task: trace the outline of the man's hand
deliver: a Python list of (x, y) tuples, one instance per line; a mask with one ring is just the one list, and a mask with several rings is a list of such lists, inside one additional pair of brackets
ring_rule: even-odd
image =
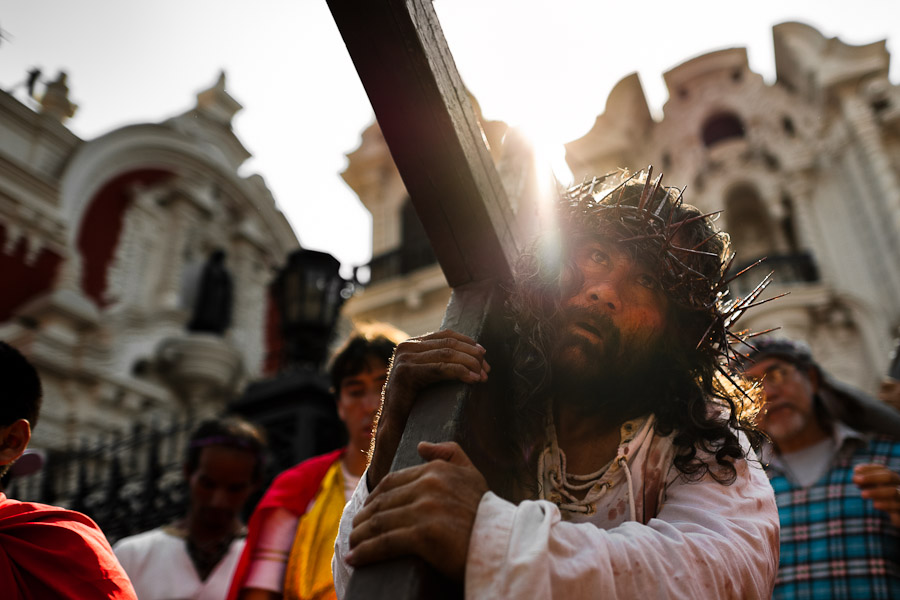
[(900, 474), (894, 472), (882, 465), (872, 464), (863, 464), (855, 466), (852, 480), (862, 491), (861, 496), (865, 499), (872, 500), (874, 508), (887, 512), (893, 525), (900, 528)]
[(428, 463), (388, 474), (373, 491), (354, 520), (349, 542), (351, 551), (344, 558), (353, 567), (402, 556), (417, 555), (451, 578), (461, 581), (464, 576), (470, 536), (481, 498), (488, 489), (485, 479), (455, 442), (436, 444), (420, 442), (418, 452)]
[(449, 329), (429, 334), (400, 343), (396, 348), (383, 394), (383, 403), (376, 432), (374, 452), (367, 476), (370, 489), (376, 487), (388, 472), (417, 394), (429, 384), (444, 381), (455, 380), (467, 383), (477, 383), (486, 381), (491, 368), (485, 359), (485, 349), (473, 339)]

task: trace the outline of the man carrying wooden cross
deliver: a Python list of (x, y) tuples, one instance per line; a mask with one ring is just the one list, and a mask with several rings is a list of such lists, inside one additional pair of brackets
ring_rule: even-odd
[[(417, 555), (454, 580), (463, 581), (467, 598), (759, 598), (770, 597), (778, 560), (778, 517), (771, 488), (747, 441), (757, 434), (748, 421), (753, 404), (736, 384), (723, 360), (728, 355), (729, 325), (757, 298), (765, 283), (744, 301), (725, 303), (725, 275), (731, 256), (727, 234), (717, 232), (708, 216), (682, 202), (680, 191), (650, 180), (650, 172), (626, 178), (620, 173), (574, 187), (559, 199), (558, 228), (531, 246), (518, 261), (509, 299), (507, 344), (486, 349), (468, 337), (448, 330), (416, 338), (398, 346), (387, 383), (369, 470), (343, 513), (333, 566), (338, 596), (343, 596), (352, 568), (400, 556)], [(424, 387), (442, 381), (463, 381), (477, 388), (469, 401), (500, 425), (467, 440), (466, 447), (487, 451), (473, 463), (456, 442), (418, 445), (426, 464), (388, 473), (415, 398)], [(501, 370), (491, 373), (487, 358), (509, 367), (509, 386), (491, 398), (479, 393)]]

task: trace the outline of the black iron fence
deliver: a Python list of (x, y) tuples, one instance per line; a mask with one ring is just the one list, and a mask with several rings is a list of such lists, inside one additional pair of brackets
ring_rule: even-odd
[[(12, 498), (61, 506), (85, 513), (97, 522), (112, 543), (124, 537), (170, 523), (185, 513), (189, 497), (182, 470), (190, 433), (199, 422), (185, 419), (164, 424), (136, 425), (127, 433), (86, 439), (72, 448), (47, 452), (43, 468), (37, 473), (11, 482), (7, 491)], [(264, 429), (268, 442), (268, 449), (262, 484), (245, 506), (244, 519), (248, 517), (273, 478), (282, 471), (305, 459), (330, 451), (346, 443), (346, 433), (340, 420), (324, 374), (314, 369), (298, 369), (249, 386), (242, 397), (228, 407), (228, 413), (238, 414)]]
[(427, 244), (423, 246), (405, 245), (400, 248), (383, 253), (373, 258), (368, 265), (370, 272), (370, 283), (376, 283), (403, 275), (424, 267), (436, 264), (437, 260), (431, 246)]
[(127, 435), (102, 436), (93, 440), (85, 440), (76, 447), (63, 451), (48, 451), (43, 469), (34, 475), (12, 481), (8, 490), (9, 495), (18, 499), (58, 505), (85, 513), (96, 521), (111, 542), (170, 522), (185, 513), (187, 493), (181, 470), (184, 452), (193, 422), (176, 422), (165, 425), (137, 426)]

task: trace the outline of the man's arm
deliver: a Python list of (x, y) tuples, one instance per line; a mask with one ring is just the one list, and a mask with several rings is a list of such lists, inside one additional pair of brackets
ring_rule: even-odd
[[(343, 597), (355, 564), (387, 559), (388, 555), (379, 555), (370, 543), (361, 555), (351, 553), (351, 535), (357, 516), (368, 502), (371, 490), (374, 497), (391, 490), (389, 497), (396, 498), (397, 479), (384, 488), (379, 485), (388, 474), (416, 396), (428, 384), (456, 379), (470, 384), (487, 381), (490, 366), (485, 359), (485, 348), (470, 338), (449, 329), (403, 342), (396, 349), (383, 393), (382, 405), (378, 420), (372, 458), (366, 473), (344, 510), (335, 544), (332, 570), (337, 597)], [(404, 470), (403, 482), (408, 484), (406, 499), (411, 504), (420, 499), (422, 482), (427, 487), (434, 477), (422, 477), (429, 469), (452, 470), (440, 465), (430, 467), (426, 464)], [(472, 521), (479, 501), (487, 488), (482, 476), (465, 457), (468, 467), (455, 465), (470, 482), (453, 489), (468, 492), (468, 496), (477, 495), (470, 504)], [(415, 508), (405, 514), (420, 531), (427, 521), (423, 516), (433, 517), (441, 511), (431, 511), (427, 515)], [(449, 462), (447, 452), (440, 448), (448, 444), (428, 445), (439, 450), (422, 454), (427, 460)], [(415, 553), (410, 549), (404, 552), (397, 545), (390, 556)], [(467, 546), (471, 522), (463, 535)], [(373, 516), (379, 511), (369, 507), (367, 514)], [(360, 542), (361, 535), (357, 534), (354, 546)], [(396, 515), (399, 510), (396, 505), (392, 509)]]
[[(351, 570), (343, 560), (349, 554), (351, 564), (362, 564), (392, 555), (417, 554), (450, 576), (461, 574), (456, 566), (455, 549), (465, 548), (466, 560), (463, 570), (467, 597), (491, 597), (515, 599), (600, 597), (611, 599), (670, 597), (677, 598), (769, 598), (774, 581), (779, 555), (778, 516), (772, 489), (760, 466), (737, 461), (737, 481), (726, 487), (708, 476), (690, 484), (677, 475), (667, 489), (666, 500), (657, 517), (645, 524), (630, 521), (606, 531), (590, 523), (563, 522), (557, 506), (545, 501), (528, 501), (515, 505), (487, 492), (476, 502), (462, 491), (478, 487), (471, 481), (463, 483), (446, 478), (448, 467), (432, 463), (391, 475), (382, 482), (394, 494), (410, 499), (404, 488), (426, 504), (378, 521), (377, 498), (367, 497), (362, 484), (345, 511), (337, 541), (334, 568), (336, 587), (340, 598)], [(440, 478), (452, 482), (445, 487), (423, 482), (428, 478)], [(470, 510), (476, 513), (471, 526), (459, 516)], [(419, 518), (425, 514), (450, 515), (446, 520)], [(349, 521), (352, 517), (356, 528), (350, 533)]]
[(420, 454), (428, 463), (388, 474), (370, 495), (364, 480), (360, 483), (344, 510), (335, 544), (332, 571), (338, 598), (343, 598), (353, 567), (407, 555), (419, 555), (451, 578), (463, 580), (470, 537), (480, 501), (489, 488), (483, 478), (456, 442), (433, 444), (421, 442), (418, 448)]
[(372, 459), (367, 471), (367, 481), (370, 491), (374, 489), (389, 471), (417, 394), (427, 385), (442, 381), (456, 380), (468, 383), (486, 382), (490, 368), (485, 358), (485, 349), (471, 338), (450, 330), (444, 330), (402, 342), (397, 346), (383, 393), (383, 401), (378, 420)]
[(249, 565), (240, 578), (236, 573), (231, 586), (244, 586), (239, 590), (230, 590), (229, 597), (237, 596), (237, 600), (278, 600), (282, 598), (286, 569), (298, 527), (299, 518), (286, 508), (279, 507), (259, 511), (252, 521), (252, 526), (257, 528), (257, 535), (248, 538), (245, 551)]
[(597, 597), (607, 599), (646, 598), (770, 598), (777, 568), (779, 541), (778, 517), (770, 484), (759, 467), (738, 460), (738, 480), (726, 487), (707, 477), (692, 484), (678, 478), (668, 487), (666, 501), (657, 517), (645, 524), (630, 521), (607, 531), (587, 523), (562, 522), (557, 506), (545, 501), (527, 501), (516, 506), (489, 493), (482, 499), (470, 542), (466, 576), (466, 597), (500, 597), (508, 599)]

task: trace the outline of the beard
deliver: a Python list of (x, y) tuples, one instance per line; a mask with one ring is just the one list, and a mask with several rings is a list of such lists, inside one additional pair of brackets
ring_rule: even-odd
[(787, 406), (778, 409), (777, 414), (770, 418), (767, 414), (763, 414), (758, 420), (758, 425), (776, 444), (783, 443), (799, 435), (810, 426), (811, 422), (817, 418), (811, 413), (803, 412), (792, 406)]
[(661, 335), (656, 340), (642, 345), (632, 340), (624, 339), (608, 315), (585, 308), (570, 308), (565, 310), (563, 328), (551, 354), (553, 393), (556, 398), (586, 415), (599, 417), (610, 422), (620, 423), (651, 412), (654, 402), (658, 402), (664, 385), (663, 368), (667, 363)]

